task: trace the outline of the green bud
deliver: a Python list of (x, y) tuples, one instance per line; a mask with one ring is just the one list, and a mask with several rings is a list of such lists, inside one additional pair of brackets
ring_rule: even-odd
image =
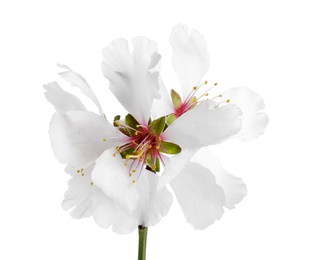
[(182, 104), (182, 100), (180, 96), (176, 91), (172, 89), (171, 92), (171, 97), (173, 104), (175, 108), (176, 109), (180, 108), (180, 107)]

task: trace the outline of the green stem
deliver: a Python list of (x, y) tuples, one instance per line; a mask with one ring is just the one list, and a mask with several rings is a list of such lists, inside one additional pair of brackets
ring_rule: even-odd
[(147, 236), (148, 228), (143, 226), (138, 226), (139, 238), (138, 258), (138, 260), (146, 260), (146, 254), (147, 240)]

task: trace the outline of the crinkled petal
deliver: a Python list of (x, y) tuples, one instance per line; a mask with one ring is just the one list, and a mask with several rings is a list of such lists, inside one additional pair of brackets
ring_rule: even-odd
[(189, 30), (185, 25), (179, 24), (173, 28), (171, 35), (170, 40), (172, 46), (173, 56), (173, 65), (183, 90), (183, 96), (186, 97), (190, 92), (194, 86), (198, 86), (203, 76), (207, 73), (209, 65), (209, 57), (207, 53), (207, 45), (206, 41), (202, 35), (198, 32), (194, 30)]
[(96, 188), (99, 190), (94, 196), (94, 199), (98, 205), (98, 206), (94, 214), (94, 220), (100, 227), (104, 228), (108, 228), (111, 226), (113, 231), (119, 234), (128, 234), (132, 232), (137, 229), (138, 225), (137, 217), (133, 217), (133, 213), (128, 210), (112, 200), (102, 192), (100, 188)]
[(220, 219), (224, 211), (223, 208), (225, 201), (224, 193), (221, 187), (217, 185), (214, 175), (206, 168), (197, 163), (189, 162), (181, 172), (171, 183), (173, 190), (187, 220), (195, 229), (203, 229), (212, 224), (213, 224), (216, 219)]
[(173, 199), (171, 193), (164, 187), (158, 190), (158, 185), (159, 177), (155, 173), (145, 170), (141, 174), (137, 181), (137, 188), (140, 198), (139, 202), (138, 215), (138, 221), (139, 225), (143, 225), (149, 227), (155, 225), (160, 221), (162, 216), (166, 216), (172, 203)]
[(73, 208), (70, 214), (74, 218), (80, 218), (89, 217), (93, 215), (96, 209), (96, 205), (93, 200), (94, 187), (92, 187), (91, 182), (90, 172), (94, 165), (92, 165), (84, 170), (83, 173), (79, 173), (75, 172), (72, 177), (68, 182), (68, 189), (65, 194), (62, 204), (63, 209), (66, 210)]
[(227, 105), (216, 107), (211, 106), (209, 101), (205, 101), (199, 105), (184, 114), (175, 120), (166, 130), (163, 135), (166, 139), (179, 145), (183, 149), (199, 148), (200, 147), (218, 143), (237, 133), (241, 127), (241, 121), (239, 117), (241, 113), (240, 109), (234, 105)]
[(238, 87), (234, 88), (231, 88), (224, 92), (223, 96), (230, 98), (230, 103), (237, 105), (241, 109), (242, 113), (242, 127), (236, 136), (240, 140), (245, 141), (249, 141), (254, 139), (262, 135), (269, 121), (268, 116), (262, 111), (265, 107), (263, 99), (256, 93), (250, 89), (245, 87)]
[(118, 233), (123, 234), (132, 233), (140, 224), (149, 227), (155, 225), (160, 221), (161, 217), (166, 215), (172, 203), (172, 195), (165, 187), (157, 192), (157, 185), (158, 177), (154, 174), (144, 169), (134, 186), (136, 188), (139, 195), (139, 199), (137, 207), (134, 211), (130, 211), (123, 207), (122, 207), (120, 203), (113, 203), (113, 201), (103, 194), (101, 196), (97, 196), (96, 200), (100, 201), (99, 206), (94, 214), (94, 218), (97, 224), (105, 228), (112, 226), (112, 230)]
[(149, 119), (152, 105), (154, 98), (160, 98), (159, 92), (158, 71), (154, 71), (160, 59), (160, 55), (156, 52), (157, 48), (155, 42), (149, 40), (146, 38), (141, 37), (133, 39), (133, 52), (131, 53), (128, 46), (128, 42), (124, 39), (118, 39), (114, 41), (104, 49), (102, 53), (103, 55), (102, 68), (104, 76), (110, 81), (110, 88), (113, 93), (126, 110), (138, 120), (140, 124), (147, 124)]
[(223, 168), (218, 158), (206, 148), (202, 148), (192, 157), (192, 161), (200, 163), (204, 166), (208, 168), (214, 175), (216, 179), (216, 183), (221, 186), (224, 191), (226, 201), (225, 202), (225, 207), (231, 209), (235, 208), (235, 204), (241, 202), (243, 198), (247, 195), (247, 188), (242, 179), (237, 177), (236, 177)]
[(79, 110), (77, 111), (84, 111), (86, 110), (84, 106), (79, 99), (75, 96), (65, 91), (59, 86), (57, 82), (52, 82), (45, 85), (44, 84), (45, 91), (46, 89), (45, 95), (47, 99), (55, 108), (57, 112), (64, 113), (65, 113), (69, 111)]
[(119, 154), (115, 154), (116, 152), (115, 148), (110, 148), (103, 153), (96, 161), (96, 163), (92, 173), (92, 179), (95, 185), (101, 188), (104, 194), (121, 205), (123, 207), (131, 212), (135, 210), (137, 206), (139, 198), (139, 195), (136, 188), (136, 184), (132, 182), (132, 180), (129, 176), (129, 166), (125, 164), (122, 158)]
[(79, 88), (84, 95), (91, 99), (98, 108), (99, 112), (103, 117), (104, 115), (104, 114), (100, 104), (96, 96), (87, 82), (81, 75), (71, 70), (68, 66), (60, 64), (58, 64), (58, 66), (64, 69), (65, 69), (65, 71), (58, 74), (74, 86)]
[(158, 189), (159, 189), (163, 188), (166, 184), (170, 183), (181, 171), (190, 160), (193, 155), (197, 150), (198, 149), (185, 149), (187, 150), (182, 150), (182, 152), (181, 153), (174, 156), (173, 157), (165, 158), (165, 169), (160, 178), (158, 184)]
[(67, 167), (73, 177), (68, 181), (68, 190), (66, 191), (64, 199), (62, 203), (63, 208), (66, 210), (72, 209), (70, 214), (75, 219), (93, 216), (95, 221), (100, 227), (107, 228), (111, 226), (114, 231), (121, 234), (127, 234), (137, 229), (138, 223), (138, 218), (132, 214), (127, 210), (104, 194), (101, 189), (92, 183), (91, 174), (94, 164), (84, 170), (83, 176), (73, 167)]
[[(86, 111), (70, 111), (65, 114), (59, 113), (55, 113), (52, 118), (50, 125), (49, 132), (53, 149), (56, 157), (62, 163), (77, 167), (84, 167), (89, 165), (93, 162), (107, 149), (123, 142), (123, 141), (126, 136), (124, 135), (114, 127), (104, 118), (94, 113)], [(108, 138), (110, 137), (115, 137), (104, 141), (103, 138)]]
[(174, 112), (174, 108), (172, 102), (170, 98), (167, 90), (164, 84), (162, 79), (159, 76), (159, 82), (161, 99), (154, 99), (152, 110), (151, 114), (154, 119), (171, 114)]

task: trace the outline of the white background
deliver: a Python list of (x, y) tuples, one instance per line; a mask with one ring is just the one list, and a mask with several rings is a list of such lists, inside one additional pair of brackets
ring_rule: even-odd
[(67, 64), (84, 76), (98, 95), (104, 110), (110, 119), (122, 110), (108, 90), (108, 82), (103, 78), (100, 66), (102, 49), (114, 39), (121, 36), (130, 39), (139, 35), (147, 36), (157, 41), (162, 55), (162, 72), (167, 85), (176, 89), (177, 81), (171, 66), (171, 56), (168, 38), (172, 27), (180, 22), (197, 29), (206, 37), (211, 58), (211, 67), (206, 79), (219, 82), (221, 88), (236, 86), (247, 86), (264, 96), (270, 123), (263, 137), (250, 143), (231, 141), (212, 148), (228, 170), (244, 179), (248, 186), (249, 194), (236, 209), (225, 213), (222, 219), (204, 231), (195, 231), (185, 221), (176, 201), (168, 216), (159, 225), (149, 229), (148, 260), (181, 259), (239, 260), (274, 259), (310, 259), (311, 206), (310, 137), (311, 64), (310, 13), (309, 1), (159, 1), (53, 1), (0, 1), (0, 64), (1, 146), (0, 219), (0, 259), (137, 259), (137, 234), (119, 235), (96, 226), (92, 219), (74, 220), (60, 206), (68, 177), (63, 172), (63, 168), (53, 156), (47, 131), (53, 107), (44, 99), (42, 85), (57, 79), (62, 86), (66, 86), (57, 75), (56, 62)]

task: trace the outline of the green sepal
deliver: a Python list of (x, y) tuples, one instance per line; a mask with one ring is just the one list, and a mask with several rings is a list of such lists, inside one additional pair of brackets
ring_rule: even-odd
[(180, 108), (180, 107), (182, 104), (182, 100), (180, 96), (175, 90), (171, 89), (171, 96), (172, 102), (175, 108), (176, 109)]
[(180, 153), (182, 149), (181, 148), (180, 146), (174, 143), (163, 141), (161, 143), (160, 152), (168, 154), (176, 154)]
[(166, 117), (164, 116), (162, 117), (161, 117), (151, 122), (149, 126), (149, 130), (155, 135), (159, 135), (163, 132), (166, 122)]
[(130, 136), (134, 136), (136, 131), (132, 130), (135, 129), (138, 130), (140, 129), (139, 124), (135, 118), (130, 114), (127, 114), (125, 118), (125, 124), (130, 127), (133, 128), (133, 129), (131, 129), (127, 128), (128, 133), (129, 131)]
[(153, 165), (153, 162), (150, 154), (148, 154), (146, 158), (146, 162), (151, 169)]
[(160, 170), (160, 163), (159, 158), (156, 158), (156, 159), (155, 163), (152, 158), (151, 154), (148, 154), (146, 158), (147, 165), (149, 166), (152, 171), (159, 172)]
[(158, 157), (156, 159), (156, 167), (155, 171), (158, 172), (160, 172), (160, 161)]
[(116, 122), (117, 121), (119, 121), (121, 117), (122, 116), (118, 115), (114, 117), (113, 124), (116, 128), (118, 125)]
[(135, 148), (131, 148), (126, 150), (121, 152), (120, 154), (124, 160), (125, 158), (126, 160), (126, 156), (129, 155), (133, 155), (135, 150)]
[(172, 124), (176, 119), (176, 116), (173, 114), (172, 114), (168, 116), (167, 119), (167, 124), (168, 126)]

